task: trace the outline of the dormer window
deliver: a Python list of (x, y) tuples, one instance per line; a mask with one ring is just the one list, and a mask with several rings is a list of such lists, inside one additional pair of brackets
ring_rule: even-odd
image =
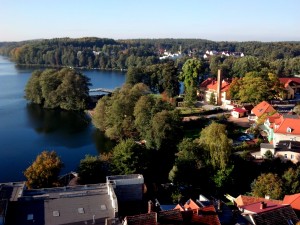
[(291, 127), (287, 127), (287, 133), (291, 133), (292, 132), (292, 128)]

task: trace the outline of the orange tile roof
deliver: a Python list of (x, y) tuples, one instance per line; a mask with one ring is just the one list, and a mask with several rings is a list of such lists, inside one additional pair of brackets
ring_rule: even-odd
[(269, 203), (267, 202), (278, 204), (282, 204), (282, 201), (280, 200), (265, 199), (265, 198), (249, 196), (241, 195), (240, 195), (235, 199), (235, 203), (240, 207), (240, 206), (244, 206), (259, 202), (263, 202), (262, 201)]
[(174, 209), (179, 209), (181, 211), (185, 211), (183, 207), (184, 206), (182, 206), (179, 204), (178, 203)]
[(278, 113), (276, 113), (272, 115), (267, 117), (267, 119), (268, 119), (270, 123), (274, 123), (276, 119), (280, 118), (282, 116)]
[[(289, 133), (295, 135), (300, 135), (300, 119), (289, 118), (285, 118), (274, 131), (274, 133), (282, 133), (286, 134)], [(288, 133), (289, 127), (291, 132), (289, 132)]]
[(185, 208), (183, 209), (193, 210), (194, 212), (198, 212), (198, 211), (201, 207), (191, 199), (189, 199), (185, 204), (183, 207)]
[(298, 210), (300, 210), (300, 193), (292, 195), (285, 195), (284, 199), (283, 200), (283, 204), (287, 204), (291, 205), (292, 208)]
[[(230, 83), (227, 82), (223, 80), (221, 86), (221, 92), (224, 92), (228, 90), (229, 89)], [(217, 91), (218, 86), (217, 81), (214, 81), (212, 82), (208, 85), (207, 86), (208, 89), (212, 90)]]
[(264, 101), (262, 102), (257, 105), (252, 109), (252, 113), (256, 115), (258, 117), (262, 116), (265, 113), (270, 113), (276, 111), (268, 102)]

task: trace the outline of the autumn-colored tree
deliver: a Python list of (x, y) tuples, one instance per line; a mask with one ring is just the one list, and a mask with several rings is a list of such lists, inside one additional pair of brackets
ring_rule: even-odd
[(264, 197), (267, 195), (269, 195), (271, 199), (279, 199), (282, 197), (283, 191), (283, 183), (281, 179), (279, 178), (277, 174), (269, 173), (265, 174), (263, 174), (258, 177), (253, 182), (251, 185), (251, 191), (253, 196), (260, 197)]
[(29, 189), (36, 188), (47, 188), (55, 186), (57, 186), (58, 177), (61, 170), (63, 166), (63, 164), (59, 157), (57, 155), (55, 151), (43, 151), (42, 153), (38, 155), (35, 161), (25, 170), (24, 174), (27, 179), (26, 185)]

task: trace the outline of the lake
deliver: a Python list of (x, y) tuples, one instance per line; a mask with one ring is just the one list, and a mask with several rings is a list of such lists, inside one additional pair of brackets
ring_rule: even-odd
[[(75, 170), (79, 164), (80, 160), (84, 158), (86, 154), (97, 155), (102, 152), (110, 150), (113, 145), (102, 133), (95, 129), (91, 123), (89, 116), (84, 113), (79, 113), (56, 110), (46, 110), (36, 105), (29, 104), (24, 98), (24, 88), (34, 68), (22, 67), (18, 67), (6, 57), (0, 56), (0, 182), (20, 181), (24, 180), (23, 171), (35, 160), (36, 156), (44, 150), (55, 150), (65, 165), (62, 174)], [(98, 87), (112, 89), (122, 86), (125, 81), (125, 73), (117, 71), (81, 70), (81, 72), (91, 79), (92, 88)]]

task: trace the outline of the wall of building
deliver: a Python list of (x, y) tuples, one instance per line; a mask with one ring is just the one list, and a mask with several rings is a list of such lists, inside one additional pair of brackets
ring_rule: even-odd
[(300, 143), (300, 136), (286, 133), (287, 134), (275, 133), (274, 132), (273, 139), (273, 145), (276, 146), (276, 145), (279, 141), (288, 140), (299, 141)]
[(282, 158), (284, 160), (289, 160), (293, 162), (294, 163), (295, 163), (299, 162), (300, 158), (300, 154), (296, 152), (288, 151), (279, 151), (277, 152), (276, 152), (275, 156), (278, 157)]

